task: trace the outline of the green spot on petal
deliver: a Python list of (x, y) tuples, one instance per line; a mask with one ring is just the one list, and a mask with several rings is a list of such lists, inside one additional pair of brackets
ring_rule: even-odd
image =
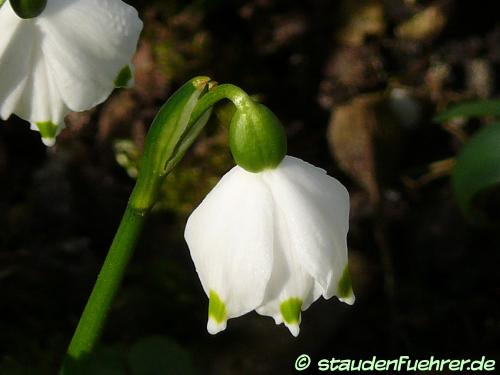
[(4, 4), (5, 0), (0, 0), (0, 7)]
[(115, 87), (127, 87), (129, 83), (132, 78), (132, 73), (130, 68), (127, 64), (127, 66), (123, 67), (118, 74), (114, 82)]
[(346, 298), (352, 295), (353, 294), (350, 274), (347, 264), (340, 279), (338, 285), (338, 290), (337, 290), (339, 298)]
[(49, 143), (49, 144), (54, 142), (51, 142), (54, 140), (58, 132), (58, 126), (49, 121), (45, 121), (47, 122), (38, 122), (35, 124), (42, 138), (46, 144)]
[(208, 315), (214, 320), (218, 323), (221, 323), (227, 320), (227, 316), (226, 307), (216, 292), (210, 289)]
[(294, 324), (294, 323), (298, 324), (300, 320), (301, 309), (303, 302), (300, 298), (290, 298), (280, 304), (280, 311), (284, 321), (288, 324)]

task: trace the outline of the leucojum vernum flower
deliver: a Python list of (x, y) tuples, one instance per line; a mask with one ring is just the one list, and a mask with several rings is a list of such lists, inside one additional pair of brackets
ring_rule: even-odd
[(237, 165), (226, 174), (189, 217), (185, 231), (185, 237), (205, 292), (209, 296), (208, 331), (213, 334), (225, 329), (227, 320), (252, 311), (274, 318), (276, 324), (284, 323), (294, 336), (298, 335), (302, 312), (321, 296), (327, 299), (335, 295), (342, 301), (352, 305), (354, 301), (347, 264), (347, 249), (346, 238), (348, 230), (349, 196), (343, 185), (323, 170), (299, 159), (286, 155), (286, 141), (282, 126), (272, 112), (262, 105), (247, 99), (247, 103), (241, 104), (230, 124), (230, 147)]
[(104, 101), (114, 88), (129, 85), (133, 78), (131, 59), (135, 51), (142, 24), (135, 9), (120, 0), (0, 0), (0, 117), (5, 120), (13, 113), (30, 122), (32, 129), (40, 131), (44, 144), (53, 145), (56, 136), (64, 126), (64, 117), (71, 111), (81, 111), (89, 109)]
[[(321, 296), (328, 299), (334, 296), (349, 304), (355, 302), (347, 262), (347, 244), (349, 196), (343, 185), (324, 171), (288, 154), (285, 132), (277, 117), (265, 106), (256, 102), (240, 89), (232, 84), (218, 85), (207, 77), (196, 77), (189, 81), (170, 97), (158, 113), (148, 133), (139, 176), (123, 217), (68, 349), (60, 374), (75, 374), (96, 347), (103, 326), (146, 218), (157, 198), (160, 186), (165, 177), (179, 162), (207, 123), (214, 105), (221, 100), (231, 99), (236, 109), (230, 124), (229, 139), (230, 150), (237, 165), (226, 174), (189, 217), (185, 230), (185, 238), (204, 290), (209, 298), (207, 329), (212, 335), (225, 329), (228, 320), (253, 311), (273, 318), (277, 324), (284, 323), (294, 336), (298, 335), (302, 312)], [(126, 86), (133, 78), (131, 62), (142, 26), (136, 10), (120, 0), (0, 0), (0, 115), (4, 120), (13, 113), (30, 122), (33, 128), (40, 131), (43, 141), (50, 145), (64, 125), (64, 116), (71, 111), (86, 110), (105, 100), (116, 86)]]

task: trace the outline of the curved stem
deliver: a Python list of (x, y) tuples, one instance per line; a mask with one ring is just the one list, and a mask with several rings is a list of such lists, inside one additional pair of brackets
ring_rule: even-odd
[(201, 97), (193, 111), (192, 118), (199, 118), (206, 111), (213, 106), (218, 102), (225, 99), (232, 101), (235, 106), (240, 109), (245, 107), (249, 105), (252, 101), (248, 94), (238, 87), (234, 85), (230, 84), (223, 84), (215, 87)]
[(198, 100), (191, 115), (190, 124), (184, 134), (177, 146), (172, 158), (168, 160), (165, 166), (165, 173), (168, 174), (177, 164), (181, 160), (185, 153), (197, 138), (203, 129), (211, 113), (213, 106), (222, 100), (226, 99), (232, 101), (238, 109), (242, 109), (249, 106), (253, 103), (251, 98), (240, 88), (231, 84), (222, 84), (224, 85), (214, 86)]

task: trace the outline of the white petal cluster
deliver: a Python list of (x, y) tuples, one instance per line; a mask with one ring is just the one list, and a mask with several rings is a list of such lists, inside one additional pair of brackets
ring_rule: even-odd
[(135, 9), (120, 0), (48, 0), (45, 10), (37, 17), (29, 19), (22, 19), (18, 17), (7, 0), (0, 7), (0, 117), (6, 119), (13, 113), (30, 122), (33, 128), (41, 131), (45, 143), (53, 143), (55, 136), (64, 124), (64, 117), (68, 112), (86, 110), (104, 101), (114, 88), (120, 72), (131, 79), (129, 64), (135, 51), (142, 24)]
[(227, 320), (255, 310), (260, 314), (273, 317), (277, 324), (284, 322), (294, 336), (299, 334), (300, 312), (306, 309), (322, 295), (326, 299), (336, 295), (343, 301), (350, 304), (354, 302), (347, 266), (347, 249), (346, 238), (348, 230), (349, 196), (343, 185), (324, 171), (296, 158), (286, 156), (277, 168), (255, 173), (248, 172), (237, 166), (228, 172), (189, 217), (185, 231), (185, 238), (205, 292), (210, 297), (208, 331), (213, 334), (225, 329)]

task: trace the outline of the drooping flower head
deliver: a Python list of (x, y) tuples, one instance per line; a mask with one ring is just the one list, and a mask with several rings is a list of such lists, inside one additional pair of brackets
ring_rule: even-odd
[(296, 158), (286, 155), (286, 141), (282, 126), (272, 112), (262, 105), (250, 102), (237, 110), (230, 127), (230, 147), (237, 165), (226, 174), (189, 217), (185, 232), (185, 237), (203, 287), (209, 299), (208, 331), (213, 334), (225, 329), (227, 320), (255, 310), (260, 314), (273, 317), (277, 325), (283, 322), (294, 336), (298, 335), (302, 312), (321, 296), (327, 299), (335, 295), (341, 300), (352, 305), (354, 301), (347, 263), (347, 249), (346, 238), (348, 230), (349, 196), (343, 185), (324, 171)]
[(34, 0), (28, 1), (12, 0), (0, 1), (0, 24), (2, 28), (0, 35), (0, 117), (6, 119), (13, 113), (30, 122), (33, 129), (40, 131), (44, 143), (53, 145), (55, 137), (63, 127), (65, 115), (71, 111), (81, 111), (86, 110), (104, 101), (110, 94), (114, 87), (128, 85), (132, 80), (132, 68), (130, 61), (135, 51), (142, 24), (135, 9), (120, 0)]

